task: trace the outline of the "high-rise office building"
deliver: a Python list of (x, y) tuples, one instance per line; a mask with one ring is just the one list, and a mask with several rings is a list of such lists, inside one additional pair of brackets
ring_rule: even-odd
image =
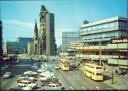
[(62, 49), (63, 51), (67, 51), (67, 49), (71, 42), (78, 41), (79, 41), (80, 35), (79, 37), (79, 32), (62, 32)]

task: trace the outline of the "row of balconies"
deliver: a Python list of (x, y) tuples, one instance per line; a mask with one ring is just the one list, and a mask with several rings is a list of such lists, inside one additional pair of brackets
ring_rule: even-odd
[(81, 47), (74, 47), (76, 46), (72, 47), (71, 48), (79, 49), (77, 50), (82, 49), (101, 49), (99, 48), (104, 49), (128, 49), (128, 44), (126, 43), (122, 43), (120, 44), (109, 44), (106, 46), (95, 46)]
[(106, 32), (118, 30), (118, 27), (114, 28), (111, 28), (103, 29), (92, 31), (82, 31), (81, 30), (80, 35), (85, 35), (89, 34), (98, 33)]
[(106, 61), (106, 59), (117, 58), (127, 58), (125, 56), (117, 55), (100, 55), (102, 56), (98, 55), (88, 55), (80, 54), (76, 54), (76, 57), (78, 57), (90, 59), (100, 59), (101, 56), (101, 59), (105, 59)]

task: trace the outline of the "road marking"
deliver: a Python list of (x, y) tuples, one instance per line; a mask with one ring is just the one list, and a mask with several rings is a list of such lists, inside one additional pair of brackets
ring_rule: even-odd
[(82, 86), (82, 87), (85, 91), (86, 88)]
[(96, 86), (97, 89), (100, 89), (98, 88), (100, 87)]
[(70, 87), (73, 91), (73, 88), (71, 86)]

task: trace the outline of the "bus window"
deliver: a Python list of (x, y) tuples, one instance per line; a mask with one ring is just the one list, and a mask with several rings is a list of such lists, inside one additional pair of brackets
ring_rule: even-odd
[(102, 75), (102, 73), (97, 73), (97, 75)]
[(100, 67), (96, 67), (96, 69), (103, 69)]

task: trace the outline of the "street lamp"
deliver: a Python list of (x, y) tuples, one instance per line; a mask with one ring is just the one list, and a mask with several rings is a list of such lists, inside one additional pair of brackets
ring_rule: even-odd
[(100, 42), (100, 67), (101, 65), (101, 40)]
[(114, 84), (114, 78), (113, 67), (112, 68), (112, 83), (110, 84)]

